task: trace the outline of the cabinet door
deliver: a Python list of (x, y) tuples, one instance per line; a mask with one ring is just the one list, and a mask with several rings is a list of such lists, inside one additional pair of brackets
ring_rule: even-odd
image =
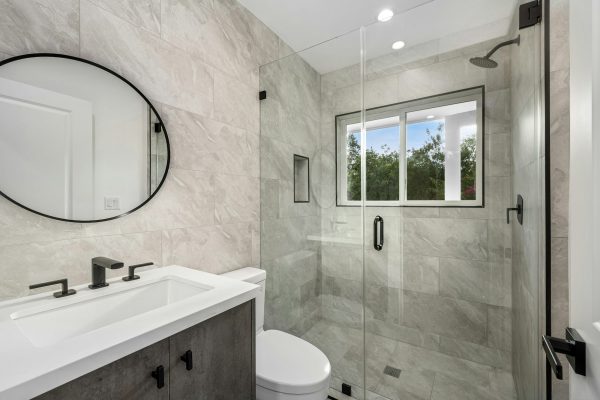
[[(171, 399), (184, 400), (255, 400), (255, 357), (254, 301), (241, 305), (182, 332), (170, 338), (170, 352), (171, 364), (170, 389)], [(194, 367), (190, 370), (186, 370), (186, 363), (180, 359), (190, 349), (192, 353)]]
[[(169, 400), (169, 362), (168, 358), (169, 344), (169, 338), (159, 342), (89, 373), (37, 397), (38, 400), (65, 400), (69, 399), (88, 400), (108, 399), (113, 400)], [(160, 365), (164, 366), (164, 385), (162, 389), (157, 388), (157, 382), (151, 375), (152, 371)]]

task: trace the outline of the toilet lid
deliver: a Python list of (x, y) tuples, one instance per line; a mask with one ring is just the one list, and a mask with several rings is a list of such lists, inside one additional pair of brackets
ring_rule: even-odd
[(273, 330), (268, 330), (257, 335), (256, 344), (256, 355), (257, 385), (280, 393), (299, 394), (313, 393), (322, 389), (328, 384), (331, 368), (328, 358), (319, 349), (306, 341), (281, 331)]

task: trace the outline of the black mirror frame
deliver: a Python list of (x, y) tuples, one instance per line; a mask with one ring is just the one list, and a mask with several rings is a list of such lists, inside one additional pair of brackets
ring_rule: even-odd
[(13, 57), (0, 61), (0, 67), (9, 63), (24, 59), (33, 58), (60, 58), (72, 60), (84, 63), (98, 68), (116, 77), (125, 83), (144, 99), (156, 116), (162, 128), (165, 138), (167, 149), (167, 156), (164, 174), (160, 182), (154, 191), (146, 200), (136, 207), (128, 211), (113, 217), (95, 220), (77, 220), (61, 218), (49, 215), (32, 209), (16, 201), (3, 192), (0, 187), (0, 195), (16, 205), (32, 213), (48, 218), (65, 222), (80, 223), (95, 223), (113, 220), (126, 216), (135, 212), (147, 204), (161, 189), (167, 177), (170, 165), (171, 152), (169, 139), (166, 127), (160, 115), (154, 106), (150, 101), (140, 90), (124, 77), (106, 67), (91, 61), (78, 57), (68, 55), (52, 53), (32, 53)]

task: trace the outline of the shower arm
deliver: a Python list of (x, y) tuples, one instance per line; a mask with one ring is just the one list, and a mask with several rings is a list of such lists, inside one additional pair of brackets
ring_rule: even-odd
[(520, 44), (520, 36), (517, 36), (515, 39), (506, 41), (498, 44), (491, 50), (486, 54), (485, 58), (489, 58), (498, 50), (503, 47), (514, 44)]

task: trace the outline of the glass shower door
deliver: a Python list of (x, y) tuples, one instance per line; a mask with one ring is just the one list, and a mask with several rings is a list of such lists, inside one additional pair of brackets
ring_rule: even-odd
[[(364, 290), (365, 376), (366, 398), (398, 400), (515, 399), (542, 399), (539, 346), (542, 309), (544, 220), (543, 215), (544, 172), (541, 89), (541, 25), (519, 30), (517, 6), (502, 24), (481, 25), (464, 32), (470, 21), (459, 21), (452, 29), (444, 23), (446, 10), (438, 1), (395, 15), (391, 21), (374, 23), (364, 29), (364, 115), (366, 168)], [(507, 209), (515, 207), (520, 193), (525, 200), (525, 213), (522, 225), (513, 212), (507, 225)], [(384, 246), (378, 249), (373, 228), (375, 219), (384, 221)], [(444, 26), (448, 33), (441, 39), (423, 29), (434, 21)], [(497, 45), (506, 42), (486, 63), (477, 62)]]
[[(387, 23), (376, 23), (298, 52), (281, 43), (279, 59), (260, 67), (261, 111), (260, 155), (261, 159), (261, 267), (267, 271), (265, 329), (278, 329), (305, 339), (325, 353), (331, 363), (331, 397), (340, 398), (349, 392), (354, 399), (422, 400), (543, 398), (543, 362), (538, 351), (543, 311), (544, 179), (541, 85), (541, 25), (518, 30), (518, 9), (507, 10), (509, 17), (465, 30), (471, 21), (449, 20), (443, 38), (425, 29), (434, 17), (443, 22), (447, 10), (437, 2), (428, 2), (397, 15)], [(516, 207), (517, 194), (525, 199), (523, 225), (511, 214), (507, 225), (507, 209)], [(500, 43), (511, 42), (501, 47), (483, 63), (481, 59)]]
[[(363, 279), (363, 203), (361, 199), (361, 179), (360, 150), (360, 133), (362, 101), (361, 48), (360, 31), (355, 31), (299, 52), (294, 52), (282, 43), (279, 59), (260, 67), (260, 90), (266, 92), (266, 98), (260, 101), (261, 123), (260, 147), (261, 165), (261, 267), (267, 271), (265, 329), (278, 329), (302, 338), (320, 349), (328, 358), (332, 366), (330, 386), (334, 397), (345, 391), (355, 398), (364, 398)], [(336, 125), (336, 116), (356, 112), (353, 129), (341, 132)]]

